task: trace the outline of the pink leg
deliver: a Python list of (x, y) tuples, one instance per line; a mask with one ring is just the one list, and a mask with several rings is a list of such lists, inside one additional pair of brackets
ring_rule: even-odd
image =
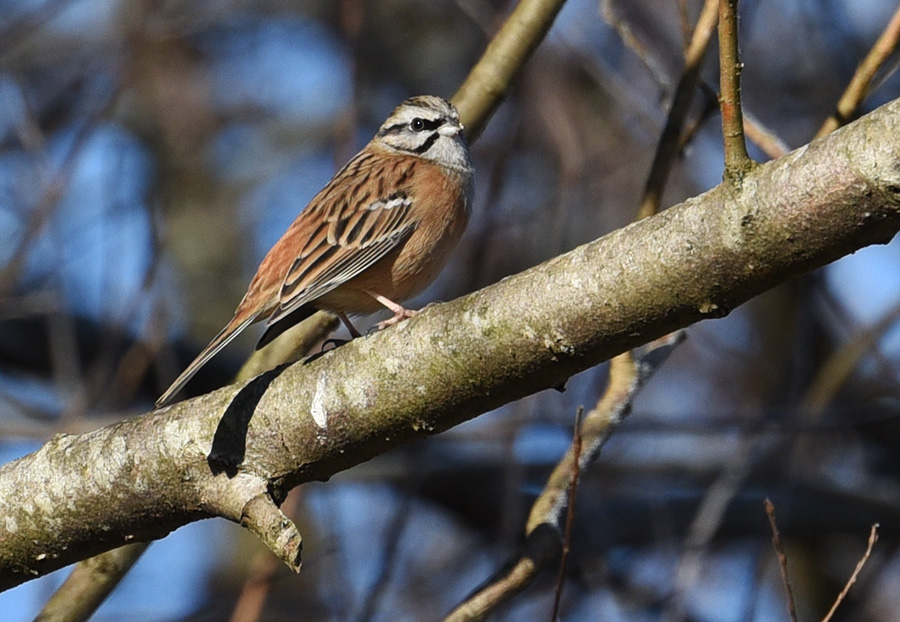
[(417, 313), (415, 310), (409, 310), (385, 297), (369, 290), (364, 290), (381, 304), (393, 312), (394, 316), (378, 324), (378, 328), (382, 329), (411, 317)]

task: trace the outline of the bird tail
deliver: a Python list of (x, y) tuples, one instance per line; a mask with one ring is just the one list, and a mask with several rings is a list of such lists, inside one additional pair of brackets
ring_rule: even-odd
[(257, 319), (257, 313), (243, 319), (236, 315), (211, 341), (204, 349), (177, 378), (172, 384), (157, 400), (154, 408), (159, 409), (171, 403), (173, 398), (207, 362), (229, 343), (249, 325)]

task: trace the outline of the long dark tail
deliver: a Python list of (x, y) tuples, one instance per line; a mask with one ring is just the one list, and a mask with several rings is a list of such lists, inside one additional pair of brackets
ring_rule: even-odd
[(236, 316), (221, 330), (203, 350), (178, 377), (173, 383), (158, 399), (155, 404), (155, 408), (161, 408), (171, 403), (173, 398), (190, 380), (200, 369), (205, 364), (248, 326), (257, 319), (256, 314), (246, 318), (240, 318)]

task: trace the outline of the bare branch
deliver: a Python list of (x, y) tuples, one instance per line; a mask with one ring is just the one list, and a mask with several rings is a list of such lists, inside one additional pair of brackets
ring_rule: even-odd
[(756, 117), (745, 110), (743, 113), (743, 126), (746, 137), (750, 140), (771, 159), (776, 159), (782, 157), (787, 154), (790, 150), (784, 142), (772, 131), (763, 125)]
[(725, 163), (725, 179), (734, 182), (739, 182), (752, 167), (753, 163), (748, 154), (744, 137), (744, 128), (741, 98), (740, 76), (743, 66), (739, 58), (738, 43), (738, 23), (737, 8), (738, 0), (720, 0), (719, 7), (720, 89), (720, 105), (723, 128)]
[(295, 527), (275, 511), (288, 490), (305, 481), (323, 479), (396, 446), (440, 431), (530, 393), (558, 386), (571, 376), (617, 354), (700, 319), (719, 316), (766, 289), (866, 245), (891, 240), (900, 225), (900, 107), (895, 100), (847, 127), (779, 160), (760, 165), (746, 175), (740, 195), (725, 185), (454, 302), (433, 306), (398, 326), (354, 341), (311, 362), (275, 369), (250, 381), (80, 436), (59, 435), (33, 454), (0, 466), (0, 538), (0, 587), (7, 588), (89, 556), (130, 542), (153, 540), (188, 522), (216, 515), (253, 526), (279, 556), (296, 567), (298, 547)]
[(859, 65), (853, 77), (838, 102), (835, 111), (825, 122), (815, 136), (821, 137), (835, 130), (848, 122), (857, 113), (859, 106), (869, 93), (874, 76), (897, 47), (900, 36), (900, 5), (867, 55)]
[(784, 587), (785, 588), (788, 612), (791, 622), (798, 622), (795, 602), (787, 565), (787, 558), (784, 552), (780, 538), (780, 534), (776, 522), (774, 504), (767, 498), (764, 503), (765, 508), (773, 536), (773, 545), (776, 551)]
[(80, 562), (66, 580), (44, 605), (34, 622), (84, 622), (89, 619), (100, 605), (149, 546), (149, 543), (135, 543), (112, 550)]
[(236, 377), (236, 381), (248, 380), (264, 372), (284, 363), (294, 362), (308, 354), (313, 346), (335, 330), (339, 325), (338, 317), (328, 312), (320, 311), (315, 313), (306, 320), (292, 327), (273, 341), (262, 348), (253, 352), (241, 368)]
[(646, 346), (634, 354), (628, 352), (614, 358), (611, 362), (609, 383), (603, 395), (576, 432), (579, 436), (556, 466), (532, 507), (526, 527), (525, 550), (517, 559), (509, 563), (471, 596), (448, 615), (444, 622), (474, 622), (482, 620), (499, 606), (521, 592), (532, 583), (538, 571), (558, 554), (565, 537), (564, 514), (571, 516), (571, 496), (573, 484), (579, 473), (598, 456), (602, 447), (628, 413), (633, 399), (639, 389), (659, 366), (667, 359), (672, 350), (682, 339), (681, 333), (675, 333)]
[(646, 184), (643, 198), (638, 211), (638, 218), (645, 218), (658, 211), (663, 191), (676, 156), (681, 146), (681, 135), (685, 120), (699, 82), (700, 72), (716, 24), (718, 13), (718, 0), (706, 0), (704, 6), (685, 52), (685, 66), (676, 88), (664, 129), (658, 143)]
[(900, 319), (900, 303), (896, 305), (871, 325), (860, 331), (839, 348), (832, 352), (819, 368), (805, 394), (802, 405), (802, 411), (809, 419), (821, 416), (866, 355), (876, 349), (880, 340)]
[[(522, 0), (490, 43), (479, 61), (472, 70), (453, 98), (466, 128), (466, 137), (470, 144), (475, 142), (496, 108), (505, 96), (513, 80), (547, 33), (565, 0)], [(273, 344), (254, 353), (239, 374), (239, 379), (244, 379), (280, 364), (294, 361), (307, 352), (309, 347), (332, 332), (338, 326), (335, 317), (325, 312), (319, 312), (290, 331), (290, 336), (276, 340)]]
[(513, 80), (551, 27), (565, 0), (521, 0), (504, 23), (466, 79), (453, 97), (453, 101), (459, 110), (461, 119), (466, 127), (465, 134), (470, 142), (476, 140), (490, 117), (499, 105)]
[[(476, 69), (481, 72), (480, 84), (473, 72), (460, 90), (458, 105), (463, 116), (470, 128), (467, 134), (470, 143), (475, 141), (507, 88), (511, 80), (543, 38), (562, 5), (563, 1), (555, 2), (556, 10), (552, 8), (554, 3), (532, 3), (530, 7), (519, 7), (507, 22), (509, 28), (504, 27), (494, 40), (503, 37), (531, 47), (513, 59), (503, 55), (511, 45), (498, 43), (489, 47)], [(237, 380), (246, 380), (286, 362), (294, 362), (307, 353), (312, 346), (333, 331), (337, 325), (337, 317), (325, 312), (317, 312), (306, 321), (294, 327), (266, 347), (254, 352), (238, 373)], [(94, 572), (97, 567), (107, 568), (109, 573), (120, 572), (114, 582), (110, 576), (104, 581), (83, 580), (61, 589), (66, 595), (63, 600), (51, 599), (51, 602), (76, 602), (71, 590), (83, 591), (83, 600), (92, 604), (93, 609), (84, 608), (84, 615), (89, 616), (103, 601), (115, 584), (127, 573), (138, 556), (114, 550), (86, 560), (82, 572), (86, 575)], [(497, 99), (492, 103), (466, 96), (466, 92), (474, 92), (478, 83), (482, 90), (490, 87)], [(487, 80), (492, 72), (491, 67), (495, 76), (506, 76), (505, 83), (490, 85)], [(299, 565), (300, 535), (298, 531), (290, 536), (296, 546), (296, 558)], [(514, 18), (531, 27), (516, 29)], [(523, 15), (532, 15), (532, 19), (523, 19)], [(286, 554), (289, 560), (293, 554), (292, 550)], [(108, 590), (104, 587), (107, 583), (111, 584)], [(73, 610), (72, 615), (81, 615)]]
[(822, 622), (829, 622), (839, 606), (843, 601), (852, 586), (856, 581), (860, 572), (868, 560), (870, 556), (874, 546), (878, 539), (878, 532), (879, 524), (877, 523), (872, 525), (866, 551), (859, 561), (850, 577), (826, 616), (823, 618)]
[[(570, 549), (572, 525), (574, 520), (576, 491), (580, 475), (580, 461), (582, 446), (581, 428), (583, 408), (579, 407), (576, 412), (576, 417), (573, 429), (572, 454), (572, 471), (568, 488), (566, 521), (563, 536), (561, 561), (560, 560), (551, 618), (551, 622), (556, 622), (559, 618), (559, 611), (565, 576), (565, 570)], [(619, 356), (630, 356), (630, 352)]]
[[(255, 553), (249, 565), (250, 569), (240, 592), (229, 620), (231, 622), (257, 622), (260, 618), (266, 599), (272, 587), (273, 580), (279, 567), (277, 559), (268, 552), (261, 549)], [(300, 495), (296, 491), (287, 497), (281, 509), (287, 514), (292, 515), (296, 509)]]

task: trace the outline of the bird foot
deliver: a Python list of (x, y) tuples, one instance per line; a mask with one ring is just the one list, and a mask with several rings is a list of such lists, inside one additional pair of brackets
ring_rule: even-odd
[(419, 311), (406, 309), (402, 307), (395, 310), (395, 315), (388, 319), (378, 323), (376, 329), (381, 330), (409, 318), (413, 317)]

